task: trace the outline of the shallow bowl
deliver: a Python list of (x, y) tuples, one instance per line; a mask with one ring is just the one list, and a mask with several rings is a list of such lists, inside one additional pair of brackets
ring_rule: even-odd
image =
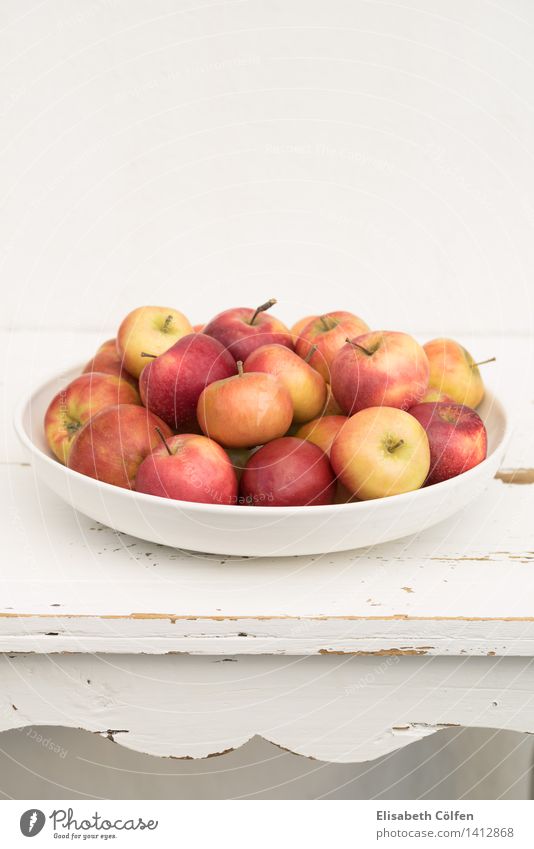
[(19, 437), (30, 453), (35, 471), (40, 480), (75, 509), (92, 518), (119, 531), (160, 544), (207, 553), (255, 556), (279, 556), (316, 554), (371, 546), (420, 532), (456, 513), (476, 498), (494, 476), (502, 460), (508, 431), (506, 412), (498, 399), (489, 392), (479, 410), (488, 431), (488, 456), (481, 464), (456, 478), (412, 492), (371, 501), (335, 505), (287, 508), (214, 505), (177, 501), (139, 493), (103, 483), (66, 468), (55, 459), (47, 447), (43, 427), (44, 413), (52, 397), (82, 370), (77, 368), (49, 380), (24, 401), (17, 412), (15, 426)]

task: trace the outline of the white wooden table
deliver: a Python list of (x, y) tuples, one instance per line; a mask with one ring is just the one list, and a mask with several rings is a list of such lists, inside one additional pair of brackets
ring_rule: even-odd
[(174, 757), (204, 757), (239, 746), (256, 733), (294, 752), (330, 761), (354, 762), (372, 759), (449, 725), (480, 726), (534, 732), (534, 394), (531, 345), (527, 338), (481, 337), (464, 341), (481, 356), (497, 355), (498, 365), (487, 376), (508, 407), (516, 425), (503, 468), (479, 501), (452, 519), (418, 536), (366, 550), (323, 556), (270, 560), (234, 559), (167, 549), (119, 534), (76, 513), (37, 483), (21, 447), (16, 444), (10, 421), (15, 402), (43, 378), (89, 356), (102, 337), (90, 332), (16, 333), (3, 335), (4, 365), (2, 376), (4, 432), (0, 470), (3, 514), (0, 611), (0, 730), (35, 724), (81, 727), (143, 752)]

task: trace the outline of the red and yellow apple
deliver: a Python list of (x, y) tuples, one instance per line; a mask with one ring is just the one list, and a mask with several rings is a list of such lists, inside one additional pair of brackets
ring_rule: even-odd
[(229, 352), (215, 339), (200, 333), (193, 333), (183, 337), (164, 353), (149, 362), (142, 371), (139, 381), (139, 387), (143, 404), (176, 430), (183, 432), (198, 431), (196, 412), (198, 400), (205, 387), (211, 383), (237, 374), (235, 361)]
[(197, 405), (197, 418), (203, 433), (228, 448), (248, 448), (263, 444), (284, 435), (290, 427), (293, 416), (293, 405), (288, 391), (279, 379), (269, 374), (256, 372), (244, 373), (242, 369), (242, 363), (238, 361), (239, 375), (212, 383), (203, 390)]
[(429, 364), (423, 348), (408, 334), (390, 331), (376, 331), (359, 336), (355, 339), (347, 341), (337, 354), (332, 365), (332, 391), (343, 412), (349, 415), (369, 407), (383, 406), (396, 407), (405, 410), (419, 402), (427, 390), (429, 375)]
[(276, 303), (276, 299), (271, 299), (255, 309), (247, 308), (235, 308), (224, 311), (213, 318), (204, 328), (204, 333), (215, 338), (230, 351), (235, 360), (245, 361), (252, 351), (263, 345), (270, 344), (279, 344), (292, 349), (293, 345), (291, 334), (288, 328), (279, 320), (267, 311)]
[(135, 481), (136, 491), (162, 497), (186, 501), (214, 504), (236, 504), (238, 491), (237, 478), (232, 464), (226, 452), (214, 441), (204, 436), (192, 434), (181, 434), (164, 440), (164, 443), (155, 448), (140, 464)]
[(299, 339), (302, 331), (309, 323), (317, 318), (317, 316), (310, 315), (300, 319), (291, 326), (290, 331), (293, 339), (293, 343), (295, 346)]
[(133, 375), (129, 374), (123, 366), (118, 353), (115, 338), (107, 341), (100, 346), (92, 359), (86, 365), (83, 370), (83, 373), (96, 372), (111, 374), (124, 378), (137, 388), (137, 381)]
[(277, 344), (270, 344), (255, 349), (249, 356), (244, 364), (244, 372), (262, 372), (276, 376), (286, 388), (290, 394), (293, 406), (293, 422), (298, 423), (306, 422), (320, 415), (326, 404), (327, 391), (325, 382), (320, 374), (294, 352), (287, 347)]
[(425, 394), (419, 403), (454, 403), (453, 399), (447, 395), (434, 388), (429, 386)]
[(241, 500), (245, 504), (255, 506), (295, 506), (332, 504), (336, 494), (335, 476), (324, 452), (312, 443), (291, 436), (273, 440), (254, 453), (248, 462), (241, 478), (240, 487)]
[(425, 483), (434, 484), (456, 476), (476, 466), (486, 458), (487, 448), (487, 436), (486, 429), (479, 415), (472, 409), (463, 405), (452, 403), (422, 403), (411, 408), (409, 412), (425, 429), (430, 447), (430, 469)]
[(337, 402), (333, 394), (332, 389), (330, 384), (328, 382), (327, 387), (327, 398), (325, 407), (322, 413), (323, 416), (336, 416), (343, 415), (343, 411)]
[(295, 350), (299, 356), (306, 360), (322, 375), (326, 382), (330, 382), (330, 368), (336, 354), (345, 343), (348, 336), (353, 337), (366, 333), (369, 329), (366, 323), (360, 318), (349, 312), (343, 311), (334, 311), (314, 318), (301, 329), (299, 338), (295, 346)]
[(339, 431), (348, 420), (346, 416), (324, 416), (315, 419), (305, 424), (298, 429), (294, 435), (298, 438), (307, 440), (318, 446), (328, 457), (330, 454), (331, 446)]
[(158, 356), (167, 350), (182, 337), (193, 332), (192, 326), (187, 318), (179, 311), (169, 307), (145, 306), (134, 310), (127, 315), (120, 325), (117, 336), (117, 350), (122, 363), (128, 372), (137, 378), (147, 363), (147, 359), (144, 354)]
[(484, 383), (478, 365), (468, 351), (456, 341), (446, 338), (439, 338), (426, 343), (423, 347), (428, 359), (430, 368), (429, 387), (450, 397), (454, 402), (475, 408), (480, 404), (484, 396)]
[(131, 383), (115, 375), (95, 372), (90, 372), (77, 377), (55, 396), (50, 403), (45, 415), (44, 424), (46, 439), (51, 450), (62, 463), (67, 463), (73, 440), (80, 429), (100, 410), (118, 404), (141, 404), (139, 394)]
[(409, 413), (397, 408), (381, 406), (366, 408), (353, 415), (340, 430), (332, 445), (330, 459), (333, 469), (341, 483), (354, 495), (361, 499), (374, 499), (399, 494), (418, 489), (424, 484), (430, 467), (430, 451), (428, 438), (422, 425)]
[(68, 467), (80, 473), (104, 482), (128, 489), (134, 488), (137, 471), (143, 460), (160, 443), (157, 428), (167, 437), (172, 436), (172, 431), (163, 421), (142, 406), (122, 404), (106, 408), (91, 418), (77, 434), (72, 444), (68, 460)]

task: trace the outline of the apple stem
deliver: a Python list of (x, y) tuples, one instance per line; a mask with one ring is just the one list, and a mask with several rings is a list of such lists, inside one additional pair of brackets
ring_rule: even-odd
[(155, 426), (155, 431), (165, 447), (170, 457), (171, 455), (172, 457), (172, 452), (168, 444), (165, 436), (161, 430), (158, 426)]
[(242, 377), (244, 373), (243, 364), (243, 363), (240, 359), (237, 363), (238, 374), (241, 378)]
[(359, 349), (367, 355), (372, 357), (373, 352), (360, 345), (352, 340), (348, 337), (346, 337), (345, 341), (349, 344)]
[(316, 351), (318, 346), (316, 345), (312, 345), (308, 351), (308, 352), (304, 358), (304, 362), (309, 363), (313, 355)]
[(325, 331), (329, 331), (336, 327), (339, 322), (331, 316), (327, 315), (321, 315), (319, 317)]
[(471, 364), (471, 368), (474, 368), (491, 362), (495, 362), (496, 361), (496, 357), (495, 356), (485, 360), (474, 363)]
[(257, 317), (260, 313), (269, 309), (278, 302), (273, 297), (263, 304), (257, 307), (250, 322), (251, 327), (253, 325)]
[(388, 445), (388, 449), (389, 453), (393, 453), (396, 449), (400, 447), (404, 444), (404, 440), (403, 439), (399, 439), (396, 443)]
[(173, 316), (174, 315), (170, 314), (166, 316), (162, 329), (162, 332), (165, 333), (168, 331), (173, 319)]
[(140, 356), (146, 358), (157, 358), (158, 355), (156, 355), (149, 353), (145, 352), (141, 352)]

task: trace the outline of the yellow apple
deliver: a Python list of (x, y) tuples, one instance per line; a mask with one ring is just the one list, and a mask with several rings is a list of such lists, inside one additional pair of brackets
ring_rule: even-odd
[(129, 373), (138, 378), (142, 370), (149, 361), (144, 355), (158, 356), (166, 351), (177, 341), (182, 337), (194, 331), (188, 319), (179, 311), (168, 307), (144, 306), (136, 309), (129, 313), (121, 323), (117, 336), (117, 350), (123, 365)]
[[(438, 338), (427, 343), (423, 346), (429, 362), (430, 370), (429, 387), (443, 394), (456, 403), (475, 408), (480, 404), (484, 396), (484, 383), (478, 365), (468, 351), (456, 341), (446, 338)], [(492, 359), (483, 362), (490, 362)]]
[(399, 494), (418, 489), (423, 485), (430, 469), (430, 453), (429, 442), (424, 427), (412, 416), (403, 410), (383, 406), (366, 408), (352, 416), (340, 430), (332, 445), (330, 456), (331, 464), (340, 482), (354, 495), (361, 499), (374, 499)]

